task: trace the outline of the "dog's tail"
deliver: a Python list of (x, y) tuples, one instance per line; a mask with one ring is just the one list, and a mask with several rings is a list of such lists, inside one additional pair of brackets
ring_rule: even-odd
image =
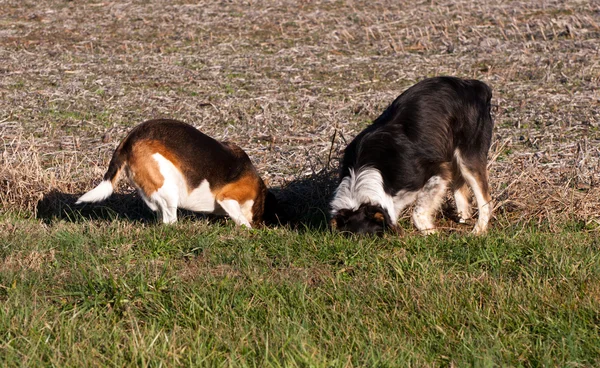
[(112, 157), (107, 170), (103, 178), (103, 180), (100, 184), (90, 191), (84, 194), (77, 200), (76, 204), (87, 202), (99, 202), (104, 200), (111, 196), (118, 181), (122, 169), (126, 162), (126, 155), (123, 148), (125, 141), (123, 141), (115, 151)]

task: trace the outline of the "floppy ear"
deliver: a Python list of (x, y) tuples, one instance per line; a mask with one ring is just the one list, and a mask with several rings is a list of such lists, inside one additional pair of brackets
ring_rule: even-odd
[(265, 206), (274, 211), (278, 209), (278, 202), (277, 197), (270, 191), (268, 189), (265, 198)]
[(369, 214), (369, 217), (375, 221), (381, 224), (386, 229), (392, 230), (393, 232), (397, 232), (397, 227), (390, 217), (387, 212), (381, 209), (378, 209), (374, 211), (375, 212)]
[(389, 224), (390, 220), (391, 221), (387, 213), (381, 208), (377, 206), (369, 206), (371, 205), (363, 207), (365, 208), (365, 213), (367, 218), (383, 225)]

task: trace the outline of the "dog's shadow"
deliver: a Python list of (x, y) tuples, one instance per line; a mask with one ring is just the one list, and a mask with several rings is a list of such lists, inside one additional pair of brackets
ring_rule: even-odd
[[(74, 204), (82, 193), (78, 194), (64, 193), (57, 190), (51, 190), (36, 204), (36, 217), (48, 224), (61, 220), (76, 223), (84, 222), (89, 220), (112, 221), (116, 219), (125, 219), (129, 221), (148, 224), (155, 223), (160, 223), (160, 217), (157, 213), (150, 210), (134, 190), (130, 190), (122, 193), (114, 193), (107, 199), (99, 203)], [(178, 210), (178, 218), (207, 219), (212, 223), (224, 223), (224, 216), (215, 216), (184, 210)]]
[(278, 208), (277, 215), (281, 223), (286, 225), (296, 230), (312, 229), (313, 230), (323, 230), (328, 227), (329, 217), (329, 203), (338, 184), (338, 172), (331, 169), (324, 169), (319, 172), (298, 178), (279, 187), (274, 187), (270, 189), (278, 199)]
[[(150, 210), (135, 191), (131, 189), (114, 193), (107, 199), (98, 203), (74, 204), (82, 193), (77, 194), (67, 193), (54, 189), (45, 194), (36, 206), (36, 217), (48, 224), (60, 220), (77, 223), (89, 220), (99, 220), (110, 221), (120, 218), (142, 223), (160, 223), (160, 215)], [(276, 197), (278, 202), (275, 219), (266, 226), (283, 225), (297, 230), (310, 229), (326, 229), (328, 222), (329, 201), (337, 184), (337, 174), (331, 170), (323, 170), (318, 173), (299, 178), (279, 186), (268, 188)], [(183, 210), (178, 210), (178, 217), (207, 218), (210, 222), (220, 223), (225, 221), (222, 216), (209, 215)]]
[(83, 204), (76, 205), (75, 203), (81, 194), (64, 193), (57, 190), (52, 190), (46, 193), (36, 206), (36, 217), (49, 224), (54, 221), (61, 220), (72, 222), (81, 222), (87, 220), (104, 220), (109, 221), (118, 218), (125, 218), (132, 221), (145, 223), (155, 221), (157, 217), (143, 202), (141, 198), (133, 191), (129, 193), (115, 193), (105, 201), (99, 203)]

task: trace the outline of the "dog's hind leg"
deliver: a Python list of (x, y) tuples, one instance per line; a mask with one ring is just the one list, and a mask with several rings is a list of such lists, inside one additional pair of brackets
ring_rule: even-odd
[(478, 211), (478, 219), (473, 231), (474, 234), (478, 235), (486, 232), (488, 223), (492, 215), (493, 205), (488, 182), (487, 164), (485, 159), (480, 159), (466, 160), (457, 152), (455, 156), (462, 176), (471, 188), (477, 201)]
[(178, 194), (177, 187), (168, 182), (165, 182), (165, 185), (152, 195), (151, 198), (152, 202), (154, 202), (160, 210), (162, 215), (162, 219), (163, 223), (168, 224), (175, 223), (177, 220)]
[(447, 189), (448, 181), (441, 176), (433, 176), (428, 180), (423, 188), (417, 195), (416, 206), (413, 213), (413, 220), (416, 228), (426, 235), (431, 234), (436, 232), (435, 226), (433, 221), (434, 215), (440, 207)]
[(146, 205), (154, 212), (158, 211), (158, 207), (156, 203), (145, 195), (143, 191), (140, 189), (138, 189), (138, 192), (140, 196), (143, 200)]
[(179, 188), (174, 170), (173, 164), (158, 153), (154, 153), (149, 160), (146, 155), (142, 157), (141, 153), (132, 159), (128, 171), (131, 180), (134, 182), (146, 204), (154, 211), (160, 211), (162, 215), (162, 222), (168, 224), (176, 222), (177, 218), (177, 210), (179, 198)]
[(470, 195), (468, 187), (464, 179), (458, 170), (453, 174), (452, 190), (456, 206), (457, 214), (459, 218), (458, 221), (460, 223), (465, 223), (467, 219), (471, 218), (472, 214), (471, 207), (469, 199)]

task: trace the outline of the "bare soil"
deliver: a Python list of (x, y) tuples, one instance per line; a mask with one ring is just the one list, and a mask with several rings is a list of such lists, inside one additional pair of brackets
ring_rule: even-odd
[(259, 171), (279, 193), (291, 212), (298, 213), (310, 208), (324, 209), (334, 183), (337, 161), (346, 143), (378, 116), (397, 95), (426, 76), (447, 75), (481, 79), (494, 88), (495, 135), (490, 157), (490, 177), (497, 209), (493, 226), (501, 227), (520, 222), (580, 219), (596, 225), (600, 216), (599, 158), (600, 120), (600, 1), (509, 1), (479, 2), (465, 1), (129, 1), (8, 1), (0, 2), (0, 209), (35, 214), (45, 194), (77, 195), (99, 182), (114, 148), (132, 126), (150, 118), (169, 117), (187, 121), (217, 139), (235, 141), (248, 152)]

